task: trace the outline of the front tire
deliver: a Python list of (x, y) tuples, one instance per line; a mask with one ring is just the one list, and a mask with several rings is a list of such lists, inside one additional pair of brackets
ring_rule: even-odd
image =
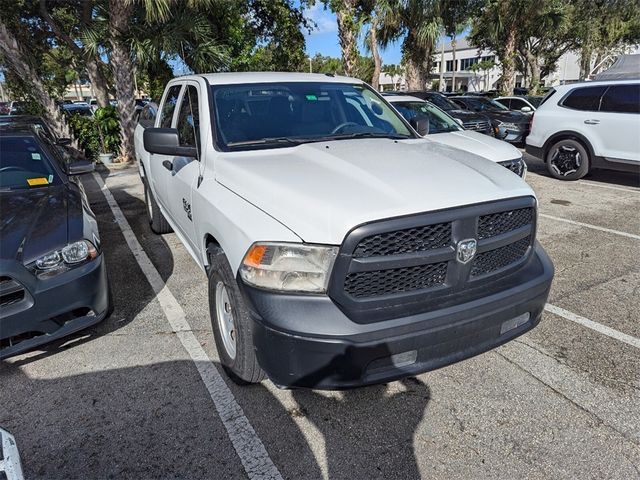
[(566, 138), (556, 142), (549, 148), (545, 159), (548, 171), (554, 178), (562, 180), (571, 181), (577, 180), (583, 177), (589, 172), (590, 164), (590, 160), (588, 151), (582, 143), (572, 138)]
[(161, 234), (171, 233), (173, 230), (160, 210), (160, 209), (146, 180), (143, 180), (145, 198), (145, 202), (148, 219), (151, 229), (154, 233)]
[(218, 247), (211, 245), (207, 249), (210, 265), (208, 280), (210, 314), (215, 342), (222, 366), (226, 373), (236, 384), (243, 385), (257, 383), (265, 379), (266, 375), (259, 365), (257, 359), (252, 336), (251, 321), (249, 314), (224, 252)]

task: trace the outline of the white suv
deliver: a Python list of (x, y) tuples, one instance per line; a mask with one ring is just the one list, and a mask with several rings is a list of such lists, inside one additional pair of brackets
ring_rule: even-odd
[(640, 80), (593, 82), (559, 86), (550, 92), (535, 113), (530, 135), (526, 139), (526, 151), (544, 160), (551, 175), (558, 179), (569, 180), (577, 180), (587, 174), (591, 168), (604, 168), (625, 171), (640, 171)]

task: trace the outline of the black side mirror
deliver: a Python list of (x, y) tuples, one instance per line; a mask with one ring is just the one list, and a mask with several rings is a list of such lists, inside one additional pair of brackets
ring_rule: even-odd
[(67, 146), (71, 145), (72, 141), (70, 138), (60, 138), (54, 143), (59, 146)]
[(409, 123), (420, 136), (424, 136), (428, 135), (430, 127), (429, 120), (426, 116), (417, 116), (410, 119)]
[(70, 176), (80, 175), (93, 172), (95, 168), (94, 162), (83, 160), (77, 161), (70, 162), (66, 164), (66, 173)]
[(197, 157), (197, 149), (193, 147), (180, 146), (179, 141), (178, 133), (177, 129), (167, 128), (146, 128), (143, 134), (144, 149), (153, 154), (158, 154), (172, 156)]

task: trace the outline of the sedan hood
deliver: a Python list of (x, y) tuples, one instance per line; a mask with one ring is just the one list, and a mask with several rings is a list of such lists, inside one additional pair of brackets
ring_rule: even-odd
[(279, 221), (299, 236), (303, 241), (313, 243), (340, 244), (348, 232), (357, 225), (376, 220), (520, 196), (534, 196), (533, 191), (525, 182), (500, 165), (464, 151), (424, 139), (397, 141), (389, 139), (358, 139), (304, 144), (299, 146), (257, 151), (236, 152), (223, 154), (216, 161), (216, 180)]
[(523, 113), (512, 111), (485, 111), (484, 114), (488, 116), (492, 119), (504, 122), (519, 124), (528, 123), (531, 117)]
[(25, 264), (30, 263), (40, 256), (65, 245), (68, 239), (68, 202), (67, 187), (63, 185), (42, 188), (4, 192), (0, 193), (0, 210), (2, 214), (0, 221), (0, 260), (17, 260)]
[(473, 152), (478, 155), (495, 162), (500, 162), (520, 158), (522, 155), (519, 150), (512, 145), (506, 142), (478, 132), (466, 130), (453, 132), (431, 134), (427, 136), (429, 140), (452, 147), (461, 149), (469, 152)]
[(446, 113), (455, 118), (462, 120), (463, 122), (476, 121), (488, 121), (488, 117), (484, 115), (477, 113), (469, 111), (463, 110), (450, 110), (446, 112)]

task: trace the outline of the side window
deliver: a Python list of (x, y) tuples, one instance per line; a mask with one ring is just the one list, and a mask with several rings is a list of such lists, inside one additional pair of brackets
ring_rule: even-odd
[(495, 100), (499, 103), (510, 109), (511, 107), (511, 103), (514, 101), (512, 100), (507, 98), (505, 99)]
[(590, 87), (578, 88), (572, 91), (562, 102), (562, 106), (576, 110), (587, 111), (598, 111), (600, 106), (600, 100), (602, 96), (607, 88), (606, 86), (596, 86)]
[(149, 128), (154, 126), (157, 112), (156, 105), (151, 103), (149, 103), (141, 110), (139, 118), (139, 123), (145, 128)]
[(161, 113), (160, 118), (160, 122), (159, 126), (163, 128), (170, 128), (174, 111), (178, 100), (179, 92), (180, 94), (181, 85), (173, 85), (169, 90), (163, 104)]
[(181, 146), (197, 147), (200, 151), (199, 124), (199, 112), (197, 88), (192, 85), (188, 85), (183, 95), (176, 127), (178, 131), (179, 141)]
[(511, 99), (510, 106), (509, 108), (513, 110), (519, 110), (524, 107), (528, 105), (523, 101), (519, 99)]
[(604, 112), (631, 113), (640, 113), (640, 84), (632, 84), (630, 85), (618, 85), (609, 87), (602, 99), (600, 110)]

